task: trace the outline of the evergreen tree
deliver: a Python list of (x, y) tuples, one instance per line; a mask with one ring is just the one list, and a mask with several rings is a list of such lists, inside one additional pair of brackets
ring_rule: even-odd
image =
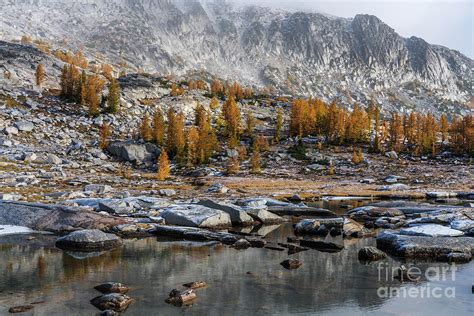
[(119, 109), (120, 99), (120, 86), (118, 82), (115, 78), (111, 78), (113, 79), (110, 81), (108, 89), (109, 89), (109, 93), (107, 99), (107, 112), (110, 113), (117, 113)]

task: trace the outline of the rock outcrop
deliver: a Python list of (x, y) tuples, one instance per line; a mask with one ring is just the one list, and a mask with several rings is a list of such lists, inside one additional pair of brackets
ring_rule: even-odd
[(31, 203), (7, 201), (0, 201), (0, 225), (9, 225), (24, 226), (34, 230), (43, 231), (59, 232), (70, 231), (81, 228), (84, 229), (92, 229), (109, 230), (116, 225), (127, 223), (125, 220), (96, 213), (82, 208), (74, 207), (68, 207), (60, 205), (52, 205), (35, 203)]
[(377, 248), (388, 252), (399, 257), (420, 259), (421, 258), (440, 260), (445, 256), (454, 253), (461, 253), (471, 255), (474, 251), (474, 238), (470, 237), (440, 237), (432, 238), (434, 237), (411, 236), (401, 235), (394, 231), (387, 230), (380, 233), (377, 237)]
[(228, 227), (232, 226), (230, 215), (228, 213), (218, 210), (209, 208), (201, 205), (191, 204), (185, 204), (172, 207), (159, 214), (165, 220), (167, 224), (174, 225), (191, 227), (210, 228)]

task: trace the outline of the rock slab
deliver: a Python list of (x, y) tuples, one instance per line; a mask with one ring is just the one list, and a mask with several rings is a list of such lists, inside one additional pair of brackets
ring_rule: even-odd
[(58, 238), (56, 242), (56, 247), (60, 248), (64, 250), (69, 250), (89, 252), (112, 249), (117, 247), (121, 245), (122, 243), (121, 239), (115, 235), (105, 233), (99, 230), (82, 230), (74, 232), (62, 237)]

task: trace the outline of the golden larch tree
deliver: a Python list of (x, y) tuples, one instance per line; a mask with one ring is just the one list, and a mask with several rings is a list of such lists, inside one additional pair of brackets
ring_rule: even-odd
[(43, 84), (45, 76), (45, 70), (43, 64), (38, 64), (38, 65), (36, 68), (35, 76), (36, 80), (36, 84), (37, 86), (41, 86)]
[(170, 164), (168, 156), (165, 150), (162, 150), (159, 156), (158, 161), (158, 171), (157, 176), (158, 180), (163, 181), (169, 178), (170, 174)]

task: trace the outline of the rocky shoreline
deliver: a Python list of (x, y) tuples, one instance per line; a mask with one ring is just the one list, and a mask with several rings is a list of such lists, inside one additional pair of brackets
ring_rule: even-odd
[[(293, 221), (295, 234), (302, 237), (291, 241), (292, 246), (298, 245), (311, 248), (340, 250), (343, 248), (320, 241), (312, 241), (311, 236), (320, 237), (342, 235), (345, 239), (371, 237), (376, 236), (378, 248), (396, 257), (415, 258), (463, 262), (470, 261), (474, 250), (474, 208), (458, 206), (400, 201), (374, 202), (364, 206), (353, 208), (344, 215), (338, 215), (328, 210), (311, 208), (302, 203), (296, 204), (263, 198), (228, 200), (222, 201), (209, 199), (186, 201), (177, 201), (163, 198), (129, 197), (121, 200), (99, 199), (85, 199), (72, 201), (64, 204), (75, 204), (75, 206), (38, 204), (9, 201), (0, 201), (0, 225), (11, 225), (22, 226), (35, 230), (52, 232), (61, 235), (68, 235), (57, 240), (57, 247), (68, 250), (87, 251), (105, 250), (120, 246), (120, 238), (160, 236), (183, 240), (202, 241), (216, 241), (241, 249), (245, 243), (250, 247), (264, 247), (269, 246), (262, 235), (240, 233), (236, 228), (248, 226), (255, 227)], [(274, 213), (286, 214), (280, 216)]]

